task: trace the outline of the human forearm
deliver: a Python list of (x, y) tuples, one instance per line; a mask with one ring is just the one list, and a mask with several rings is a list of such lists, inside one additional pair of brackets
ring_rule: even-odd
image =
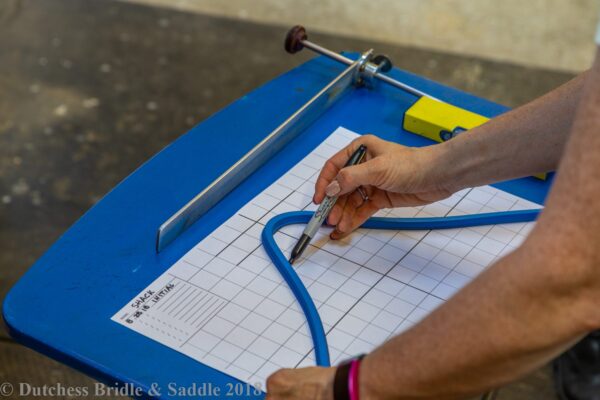
[(517, 377), (550, 359), (587, 332), (600, 327), (600, 313), (597, 306), (600, 302), (600, 250), (597, 243), (600, 233), (600, 185), (600, 137), (597, 133), (600, 128), (600, 60), (597, 56), (594, 68), (589, 74), (555, 183), (544, 210), (530, 236), (521, 248), (498, 262), (417, 326), (386, 344), (365, 359), (361, 374), (366, 399), (384, 399), (391, 395), (396, 399), (451, 399), (482, 391)]
[[(600, 115), (600, 54), (596, 55), (594, 67), (587, 73), (585, 86), (554, 185), (541, 215), (532, 233), (521, 248), (499, 261), (438, 309), (414, 327), (377, 349), (363, 360), (359, 375), (361, 399), (451, 399), (464, 397), (510, 380), (546, 361), (589, 331), (600, 327), (600, 247), (597, 242), (600, 235)], [(348, 156), (340, 152), (318, 178), (317, 191), (321, 199), (332, 180), (339, 179), (342, 192), (348, 193), (359, 185), (371, 185), (370, 204), (374, 188), (387, 191), (385, 196), (398, 195), (395, 201), (387, 200), (394, 205), (418, 202), (424, 194), (431, 198), (434, 189), (421, 181), (427, 165), (436, 164), (435, 157), (419, 161), (419, 157), (430, 157), (433, 146), (425, 151), (403, 149), (369, 138), (362, 138), (370, 141), (371, 159), (360, 165), (341, 170)], [(313, 368), (294, 370), (281, 370), (272, 375), (267, 382), (269, 399), (332, 399), (334, 368)], [(477, 179), (470, 177), (470, 185), (477, 185)], [(378, 151), (374, 147), (390, 148), (390, 151)], [(511, 153), (499, 148), (505, 156)], [(403, 191), (413, 195), (402, 197)], [(460, 143), (461, 137), (450, 142)], [(537, 154), (533, 158), (542, 164)], [(552, 151), (548, 158), (557, 156)], [(393, 185), (401, 177), (401, 183)]]
[(555, 170), (565, 147), (581, 94), (586, 72), (547, 94), (523, 106), (508, 112), (443, 144), (434, 146), (434, 151), (439, 160), (436, 164), (438, 173), (431, 173), (431, 179), (437, 182), (444, 182), (451, 191), (486, 184), (493, 182)]
[[(331, 238), (338, 239), (350, 232), (381, 208), (420, 205), (440, 200), (461, 189), (513, 178), (530, 175), (555, 169), (564, 150), (587, 72), (569, 82), (535, 101), (493, 119), (485, 124), (444, 143), (417, 149), (406, 147), (379, 139), (371, 135), (362, 136), (327, 161), (316, 183), (314, 201), (319, 204), (326, 195), (340, 197), (327, 221), (336, 228)], [(366, 163), (344, 168), (346, 161), (359, 145), (366, 145), (368, 149)], [(370, 200), (363, 206), (362, 198), (352, 194), (359, 185), (363, 187)]]
[(578, 293), (579, 281), (556, 281), (549, 272), (554, 268), (565, 268), (556, 258), (557, 266), (548, 266), (546, 255), (531, 255), (532, 246), (517, 251), (496, 264), (417, 326), (387, 343), (366, 357), (361, 368), (361, 399), (452, 399), (480, 393), (492, 387), (507, 382), (544, 363), (567, 347), (592, 327), (586, 317), (588, 310), (582, 293)]

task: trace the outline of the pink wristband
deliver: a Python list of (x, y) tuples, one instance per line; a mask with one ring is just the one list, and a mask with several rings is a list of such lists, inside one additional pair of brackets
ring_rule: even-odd
[(348, 378), (348, 384), (349, 400), (359, 400), (359, 380), (360, 359), (356, 359), (351, 362)]

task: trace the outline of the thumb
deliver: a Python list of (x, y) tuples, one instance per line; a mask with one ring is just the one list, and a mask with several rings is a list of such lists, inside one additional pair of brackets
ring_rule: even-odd
[(372, 185), (376, 181), (375, 176), (374, 159), (357, 165), (345, 167), (338, 172), (336, 179), (327, 186), (326, 191), (327, 196), (340, 196), (352, 192), (358, 187), (364, 185)]

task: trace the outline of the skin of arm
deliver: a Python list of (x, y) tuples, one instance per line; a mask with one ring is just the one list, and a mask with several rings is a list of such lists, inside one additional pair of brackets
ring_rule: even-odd
[(590, 331), (600, 327), (600, 250), (598, 246), (600, 238), (600, 126), (600, 63), (597, 56), (593, 69), (587, 78), (585, 91), (571, 129), (571, 136), (545, 209), (530, 236), (520, 248), (494, 265), (415, 328), (385, 344), (365, 359), (361, 376), (362, 399), (451, 399), (465, 397), (505, 383), (545, 363)]
[[(584, 82), (588, 73), (584, 72), (575, 78), (547, 94), (523, 106), (499, 116), (444, 143), (416, 149), (385, 141), (368, 135), (360, 138), (327, 161), (316, 183), (314, 201), (318, 205), (327, 194), (341, 196), (329, 216), (328, 223), (336, 228), (332, 235), (332, 239), (338, 239), (351, 232), (381, 208), (411, 206), (425, 204), (442, 199), (462, 189), (529, 175), (555, 170), (565, 147), (581, 95)], [(368, 146), (367, 162), (353, 167), (342, 168), (349, 157), (361, 143)], [(363, 205), (362, 198), (354, 190), (359, 186), (363, 186), (373, 201)]]
[[(430, 161), (469, 157), (469, 162), (458, 162), (456, 168), (479, 166), (476, 171), (464, 170), (451, 187), (414, 186), (412, 201), (418, 200), (423, 193), (440, 195), (460, 188), (551, 169), (561, 160), (556, 179), (545, 209), (531, 234), (521, 247), (492, 266), (447, 302), (414, 327), (381, 346), (363, 360), (360, 376), (360, 396), (361, 400), (380, 399), (457, 399), (476, 394), (510, 381), (548, 361), (590, 331), (600, 327), (600, 313), (597, 306), (600, 299), (600, 149), (600, 64), (597, 56), (591, 72), (556, 90), (567, 90), (556, 98), (545, 96), (536, 102), (543, 110), (544, 98), (555, 105), (544, 110), (554, 114), (546, 116), (535, 107), (528, 111), (533, 119), (538, 118), (538, 130), (533, 122), (527, 122), (527, 113), (514, 117), (508, 113), (498, 119), (510, 133), (492, 134), (484, 129), (501, 129), (490, 122), (478, 128), (480, 137), (466, 133), (438, 147), (445, 149)], [(306, 368), (297, 370), (280, 370), (268, 379), (268, 399), (331, 399), (334, 368)], [(370, 184), (359, 174), (334, 174), (331, 166), (324, 168), (315, 197), (316, 202), (322, 200), (325, 189), (334, 178), (339, 181), (338, 193), (350, 193), (355, 186)], [(368, 213), (355, 206), (350, 222), (360, 221)], [(384, 181), (375, 182), (375, 190), (388, 191)], [(351, 204), (349, 199), (339, 211), (341, 218)], [(568, 96), (566, 104), (572, 108), (557, 106)], [(399, 201), (386, 195), (392, 205)], [(549, 131), (561, 137), (548, 138)], [(520, 142), (519, 147), (511, 144), (511, 139)], [(488, 155), (498, 150), (502, 156)], [(488, 161), (495, 168), (485, 168)], [(549, 130), (553, 126), (560, 126), (559, 130)], [(564, 120), (557, 116), (566, 112)], [(503, 146), (513, 148), (506, 152)], [(477, 156), (467, 156), (475, 151)]]
[[(360, 138), (330, 159), (325, 165), (316, 184), (314, 200), (318, 205), (327, 194), (340, 196), (328, 219), (328, 223), (336, 228), (332, 235), (333, 240), (349, 234), (380, 208), (421, 205), (442, 199), (461, 189), (549, 171), (556, 169), (568, 138), (587, 73), (585, 72), (551, 92), (523, 106), (502, 115), (447, 142), (418, 149), (406, 147), (367, 135)], [(349, 157), (361, 143), (368, 146), (367, 162), (353, 167), (342, 168)], [(365, 204), (355, 190), (359, 185), (364, 187), (372, 201)]]
[(583, 88), (588, 72), (584, 72), (556, 89), (539, 98), (512, 111), (499, 116), (480, 126), (468, 131), (452, 140), (444, 143), (436, 148), (439, 159), (438, 163), (452, 167), (444, 169), (446, 176), (436, 177), (438, 184), (448, 183), (447, 189), (453, 192), (461, 189), (555, 170), (557, 168), (569, 136)]

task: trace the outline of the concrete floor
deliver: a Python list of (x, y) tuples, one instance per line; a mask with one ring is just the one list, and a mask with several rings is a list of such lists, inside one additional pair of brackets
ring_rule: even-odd
[[(290, 56), (283, 52), (282, 41), (285, 31), (279, 28), (104, 0), (28, 0), (2, 0), (0, 6), (0, 187), (0, 299), (33, 262), (81, 215), (103, 195), (144, 161), (192, 126), (247, 92), (307, 59), (309, 53)], [(511, 106), (521, 104), (572, 78), (568, 74), (520, 67), (408, 48), (337, 37), (315, 33), (311, 38), (334, 49), (360, 50), (372, 47), (389, 55), (397, 66)], [(91, 385), (91, 380), (72, 370), (16, 344), (0, 328), (0, 382), (29, 382), (36, 385), (58, 382), (68, 385)], [(500, 399), (552, 399), (553, 395), (547, 368), (543, 369), (501, 391)]]
[(261, 0), (257, 1), (239, 0), (218, 1), (210, 0), (120, 0), (142, 4), (149, 4), (212, 15), (262, 23), (268, 23), (284, 27), (301, 23), (308, 27), (332, 34), (379, 41), (398, 45), (411, 46), (531, 66), (577, 72), (587, 68), (591, 65), (595, 51), (594, 36), (600, 10), (600, 0), (579, 0), (575, 1), (553, 0), (524, 1), (520, 0), (401, 0), (353, 0), (347, 3), (336, 0)]

